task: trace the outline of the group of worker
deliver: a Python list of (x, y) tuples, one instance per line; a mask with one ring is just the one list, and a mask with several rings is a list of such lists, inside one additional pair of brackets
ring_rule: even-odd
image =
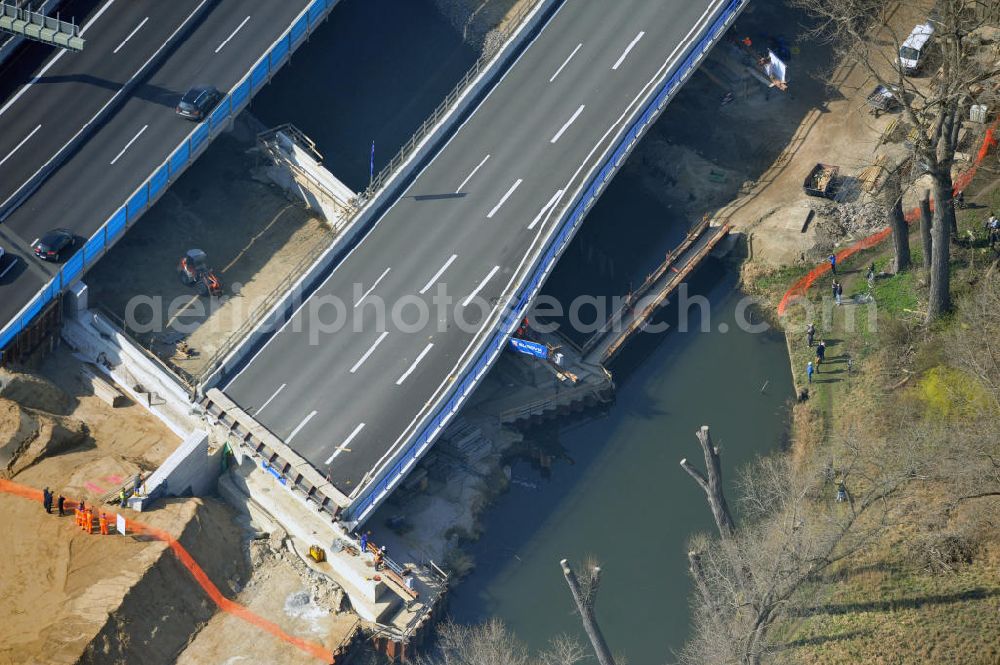
[(384, 567), (387, 553), (387, 549), (384, 545), (380, 547), (371, 542), (370, 532), (363, 532), (360, 538), (360, 546), (359, 550), (362, 557), (366, 552), (370, 552), (374, 554), (374, 564), (377, 571)]
[[(92, 508), (86, 505), (85, 500), (81, 499), (77, 505), (73, 508), (75, 517), (76, 525), (88, 533), (94, 534), (95, 517), (100, 535), (109, 535), (111, 516), (103, 512), (97, 512)], [(56, 498), (47, 486), (43, 491), (43, 507), (48, 514), (52, 514), (52, 510), (54, 501), (59, 516), (66, 515), (67, 501), (61, 494)]]

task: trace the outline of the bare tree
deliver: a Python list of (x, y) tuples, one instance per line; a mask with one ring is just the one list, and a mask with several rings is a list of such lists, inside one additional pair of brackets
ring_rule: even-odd
[(861, 66), (874, 81), (896, 91), (905, 121), (916, 130), (911, 133), (915, 165), (919, 172), (930, 176), (934, 198), (928, 320), (934, 320), (951, 309), (950, 278), (950, 237), (956, 227), (953, 194), (952, 170), (963, 120), (970, 104), (985, 82), (997, 75), (996, 64), (982, 61), (968, 37), (989, 19), (993, 4), (988, 0), (936, 0), (930, 20), (936, 35), (929, 48), (931, 58), (941, 66), (929, 85), (924, 85), (909, 77), (898, 55), (912, 25), (898, 25), (891, 20), (899, 4), (882, 0), (793, 0), (820, 20), (814, 35), (834, 43), (841, 60)]
[(572, 665), (584, 661), (587, 657), (579, 643), (565, 636), (560, 636), (552, 640), (549, 649), (535, 656), (530, 655), (526, 646), (519, 641), (499, 619), (494, 618), (477, 625), (469, 626), (447, 621), (438, 628), (436, 653), (418, 657), (416, 665)]
[(929, 280), (931, 272), (932, 262), (932, 248), (933, 246), (932, 233), (933, 220), (930, 202), (930, 190), (925, 190), (919, 204), (920, 210), (920, 231), (923, 248), (923, 266), (925, 271), (925, 275)]
[(901, 176), (897, 169), (888, 173), (882, 189), (882, 193), (889, 227), (891, 228), (894, 246), (894, 272), (898, 273), (906, 271), (911, 266), (911, 257), (909, 239), (909, 229), (902, 209), (902, 197)]
[(735, 530), (734, 523), (725, 498), (722, 482), (721, 465), (718, 448), (712, 443), (708, 426), (703, 426), (696, 434), (702, 449), (705, 460), (707, 477), (688, 463), (686, 457), (680, 461), (680, 465), (703, 489), (709, 502), (720, 536), (724, 539), (732, 536)]
[[(744, 523), (717, 540), (702, 536), (691, 540), (689, 560), (700, 593), (694, 605), (694, 628), (692, 637), (680, 656), (683, 663), (756, 665), (773, 648), (768, 631), (796, 603), (806, 602), (809, 584), (832, 565), (866, 546), (893, 521), (894, 504), (889, 501), (913, 476), (923, 456), (901, 446), (886, 450), (877, 445), (861, 448), (852, 435), (837, 443), (847, 452), (835, 471), (835, 482), (827, 468), (796, 472), (785, 457), (763, 458), (742, 476), (741, 486)], [(844, 487), (844, 501), (834, 500), (836, 487)], [(878, 455), (890, 455), (893, 459), (881, 459)]]
[(594, 565), (589, 568), (589, 577), (585, 584), (581, 584), (566, 559), (562, 559), (560, 565), (576, 605), (584, 627), (590, 640), (600, 665), (615, 665), (614, 659), (599, 627), (594, 611), (597, 590), (599, 590), (601, 570), (599, 566)]

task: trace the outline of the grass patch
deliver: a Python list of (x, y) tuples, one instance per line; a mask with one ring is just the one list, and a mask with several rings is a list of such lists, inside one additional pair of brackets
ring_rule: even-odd
[(919, 299), (914, 269), (885, 278), (876, 280), (873, 291), (873, 295), (877, 304), (880, 314), (887, 314), (894, 316), (911, 313), (918, 309)]
[[(986, 527), (967, 527), (944, 486), (929, 484), (917, 493), (906, 517), (891, 534), (843, 562), (799, 598), (800, 608), (773, 631), (777, 651), (772, 662), (813, 664), (850, 663), (927, 663), (1000, 664), (1000, 539), (994, 517), (1000, 513), (1000, 497), (988, 497), (974, 507)], [(878, 278), (871, 291), (876, 304), (878, 330), (869, 324), (870, 310), (865, 304), (831, 305), (832, 274), (821, 277), (807, 295), (808, 305), (794, 307), (784, 320), (796, 386), (809, 389), (809, 399), (793, 408), (791, 456), (797, 467), (806, 468), (818, 459), (835, 458), (848, 433), (878, 440), (890, 425), (885, 413), (909, 399), (916, 419), (954, 422), (956, 430), (992, 409), (993, 394), (949, 356), (948, 338), (960, 330), (963, 309), (929, 327), (923, 324), (927, 294), (919, 233), (911, 232), (912, 267), (904, 273)], [(957, 303), (980, 285), (993, 258), (984, 244), (983, 221), (993, 209), (1000, 213), (1000, 187), (976, 208), (959, 212), (960, 238), (972, 232), (974, 240), (952, 245), (952, 293)], [(847, 301), (870, 290), (865, 276), (872, 261), (880, 271), (892, 264), (893, 248), (890, 241), (855, 255), (837, 267)], [(744, 284), (767, 303), (776, 304), (785, 292), (807, 270), (799, 266), (775, 270), (744, 269)], [(939, 543), (965, 543), (955, 534), (976, 533), (969, 557), (936, 569), (924, 562)], [(827, 340), (826, 361), (807, 386), (806, 365), (816, 354), (806, 343), (805, 326), (812, 320), (818, 327), (816, 338)]]

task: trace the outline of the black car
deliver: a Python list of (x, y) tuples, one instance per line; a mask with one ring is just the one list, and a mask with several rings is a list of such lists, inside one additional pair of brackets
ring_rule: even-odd
[(181, 99), (176, 108), (176, 113), (181, 116), (190, 120), (201, 121), (215, 108), (223, 97), (222, 93), (212, 86), (198, 86), (190, 89)]
[(59, 261), (67, 250), (72, 249), (76, 244), (76, 238), (71, 231), (64, 229), (54, 229), (43, 236), (31, 246), (36, 256), (44, 260), (51, 261)]

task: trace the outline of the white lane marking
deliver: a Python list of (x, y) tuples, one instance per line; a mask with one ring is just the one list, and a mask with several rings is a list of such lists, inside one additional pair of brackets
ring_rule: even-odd
[(4, 163), (12, 156), (43, 126), (39, 124), (23, 139), (0, 161), (0, 166)]
[(462, 303), (462, 307), (467, 307), (491, 279), (499, 270), (499, 266), (494, 266), (493, 268), (479, 284), (476, 288)]
[(312, 418), (317, 415), (317, 411), (314, 410), (302, 420), (299, 424), (290, 434), (285, 440), (285, 443), (291, 443), (293, 439)]
[(30, 244), (31, 247), (33, 248), (38, 242), (39, 238), (35, 238)]
[(251, 16), (248, 15), (233, 31), (215, 50), (216, 54), (220, 52), (235, 36), (246, 24), (250, 20)]
[(459, 194), (467, 183), (469, 182), (476, 173), (485, 163), (490, 157), (488, 153), (483, 159), (468, 175), (461, 183), (456, 190), (455, 194)]
[(560, 66), (551, 77), (549, 81), (551, 84), (561, 72), (575, 55), (579, 51), (583, 44), (579, 43), (576, 47)]
[(124, 46), (148, 21), (149, 17), (147, 16), (136, 26), (113, 51), (113, 54), (117, 54)]
[(400, 376), (396, 383), (397, 386), (402, 384), (406, 379), (415, 369), (421, 361), (433, 347), (434, 343), (429, 343), (418, 356), (404, 374)]
[[(588, 165), (595, 152), (599, 150), (606, 139), (617, 129), (616, 138), (623, 134), (627, 127), (619, 127), (637, 102), (648, 100), (655, 90), (651, 88), (680, 58), (690, 45), (694, 33), (701, 30), (708, 16), (717, 10), (723, 0), (713, 0), (685, 37), (673, 50), (652, 77), (626, 106), (619, 117), (610, 125), (605, 133), (594, 145), (567, 183), (567, 188)], [(404, 430), (365, 474), (362, 484), (379, 474), (406, 441), (419, 421), (426, 416), (426, 408), (411, 419)], [(226, 382), (226, 390), (231, 389), (239, 379), (267, 349), (294, 320), (306, 304), (304, 300), (285, 321), (276, 333), (270, 336), (238, 373)], [(516, 66), (567, 4), (562, 3), (507, 69), (495, 85), (496, 88), (515, 70)], [(452, 368), (453, 372), (461, 372), (474, 361), (472, 349), (479, 341), (480, 333), (470, 343)], [(483, 106), (481, 100), (439, 151), (443, 151), (453, 140), (462, 135), (461, 131), (474, 118)], [(322, 289), (346, 263), (346, 256), (316, 290)], [(529, 257), (529, 253), (525, 253), (519, 265), (512, 274), (508, 287), (512, 284)], [(443, 390), (451, 385), (446, 379), (438, 388), (434, 398)], [(495, 320), (504, 304), (500, 302), (491, 314)], [(590, 176), (601, 166), (599, 160), (587, 171)], [(575, 190), (571, 199), (579, 195), (585, 186), (586, 181)], [(376, 504), (372, 504), (361, 513), (362, 518), (366, 517)], [(375, 224), (376, 228), (386, 218), (384, 213)], [(423, 166), (418, 173), (417, 178), (428, 168), (429, 164)], [(425, 442), (418, 452), (424, 451), (431, 443)], [(358, 251), (360, 245), (351, 249), (348, 256)], [(446, 424), (455, 411), (441, 421)], [(434, 433), (441, 431), (442, 423)], [(408, 466), (412, 466), (415, 460), (411, 460)], [(401, 196), (412, 187), (412, 183)], [(395, 481), (389, 487), (395, 486)]]
[(434, 275), (419, 292), (421, 295), (426, 293), (437, 281), (438, 279), (453, 262), (458, 257), (454, 253)]
[[(23, 188), (31, 183), (34, 178), (45, 169), (70, 145), (112, 104), (125, 92), (127, 85), (123, 84), (113, 96), (82, 126), (76, 132), (62, 147), (52, 153), (46, 162), (41, 166), (5, 200), (0, 205), (0, 210), (18, 196)], [(139, 68), (127, 79), (126, 84), (144, 70), (148, 64), (154, 60), (173, 39), (190, 21), (209, 0), (202, 0), (175, 30)], [(0, 218), (0, 222), (14, 212), (10, 209), (4, 218)], [(0, 111), (0, 115), (8, 107), (4, 106)], [(37, 77), (32, 81), (38, 81)]]
[(541, 219), (544, 214), (552, 208), (562, 196), (564, 192), (564, 189), (559, 189), (540, 211), (528, 226), (528, 230), (532, 230)]
[(375, 282), (370, 289), (363, 294), (354, 305), (354, 308), (357, 308), (374, 290), (383, 279), (390, 271), (391, 267), (386, 269)]
[(377, 339), (357, 362), (350, 368), (350, 373), (354, 374), (369, 357), (389, 334), (389, 331), (383, 331)]
[(624, 61), (629, 53), (644, 35), (644, 31), (640, 31), (637, 35), (628, 45), (618, 59), (611, 68), (613, 70), (617, 70)]
[(581, 114), (585, 107), (585, 105), (580, 105), (578, 108), (565, 124), (560, 128), (550, 141), (553, 144), (557, 142), (562, 135), (577, 118)]
[(253, 414), (256, 418), (278, 395), (287, 385), (283, 383)]
[[(595, 144), (566, 184), (567, 189), (588, 165), (595, 152), (599, 150), (606, 139), (614, 133), (619, 140), (628, 128), (623, 122), (636, 104), (641, 101), (647, 103), (656, 90), (655, 85), (678, 61), (692, 42), (694, 33), (701, 30), (708, 17), (716, 12), (723, 0), (712, 0), (696, 23), (676, 46), (652, 77), (625, 107), (621, 114), (609, 127), (605, 133)], [(413, 429), (426, 415), (426, 409), (412, 418), (404, 430), (365, 475), (365, 481), (380, 474), (399, 449), (412, 435)], [(479, 333), (464, 350), (448, 375), (463, 372), (475, 360), (476, 354), (470, 353), (483, 333)], [(527, 52), (548, 25), (567, 4), (563, 3), (522, 52), (500, 80), (501, 83), (509, 73), (514, 70), (522, 55)], [(530, 253), (526, 252), (517, 268), (513, 272), (507, 286), (508, 290), (520, 272)], [(491, 314), (493, 320), (497, 320), (505, 306), (509, 306), (510, 297), (506, 303), (498, 303)], [(456, 411), (452, 411), (444, 417), (434, 434), (440, 432)], [(572, 192), (571, 201), (587, 187), (585, 181)], [(588, 170), (588, 178), (593, 176), (602, 163), (598, 160)], [(446, 380), (438, 388), (433, 400), (452, 383)], [(462, 129), (474, 116), (481, 106), (477, 107), (458, 129)], [(359, 516), (362, 520), (369, 514), (375, 504), (371, 504)], [(457, 135), (457, 131), (444, 146), (447, 146)], [(428, 441), (421, 447), (420, 452), (430, 445)], [(554, 227), (549, 233), (550, 238), (555, 231)], [(233, 384), (231, 379), (226, 387)]]
[[(67, 51), (63, 49), (59, 49), (52, 59), (48, 61), (35, 77), (19, 89), (17, 93), (2, 107), (0, 107), (0, 115), (7, 111), (33, 84), (39, 82), (45, 74)], [(115, 0), (109, 0), (88, 22), (81, 27), (78, 35), (83, 36), (87, 29), (102, 15), (108, 10)]]
[(122, 156), (128, 149), (146, 130), (148, 128), (148, 124), (142, 127), (138, 132), (122, 149), (115, 157), (110, 163), (110, 165), (114, 165)]
[(15, 257), (11, 257), (10, 263), (0, 274), (0, 280), (18, 263)]
[(500, 208), (520, 185), (522, 183), (522, 179), (517, 179), (487, 215), (487, 219), (492, 218)]
[(341, 445), (336, 448), (334, 452), (324, 463), (328, 465), (339, 455), (343, 452), (350, 450), (347, 447), (366, 425), (363, 422), (358, 425)]
[[(243, 366), (236, 375), (228, 379), (225, 384), (227, 389), (234, 386), (237, 380), (249, 369), (256, 359), (266, 351), (273, 341), (279, 337), (306, 305), (308, 299), (304, 299), (286, 319), (277, 332), (268, 336), (267, 340), (250, 358)], [(511, 66), (507, 68), (494, 86), (498, 87), (508, 76), (549, 24), (559, 15), (566, 5), (561, 2), (553, 14), (547, 18), (539, 31), (520, 52)], [(461, 132), (464, 127), (472, 120), (483, 106), (485, 98), (477, 102), (472, 112), (451, 135), (439, 151), (443, 151)], [(315, 293), (324, 288), (329, 281), (336, 275), (338, 271), (357, 250), (359, 246), (355, 246), (348, 253), (337, 265), (314, 291)], [(404, 197), (409, 192), (417, 178), (431, 165), (427, 163), (419, 171), (413, 181), (399, 196)], [(373, 231), (381, 224), (386, 214), (382, 214), (378, 219), (373, 227)], [(381, 465), (384, 461), (384, 456), (375, 465)], [(402, 199), (398, 197), (390, 210)], [(27, 304), (19, 315), (27, 310)], [(718, 3), (722, 0), (713, 0)]]

